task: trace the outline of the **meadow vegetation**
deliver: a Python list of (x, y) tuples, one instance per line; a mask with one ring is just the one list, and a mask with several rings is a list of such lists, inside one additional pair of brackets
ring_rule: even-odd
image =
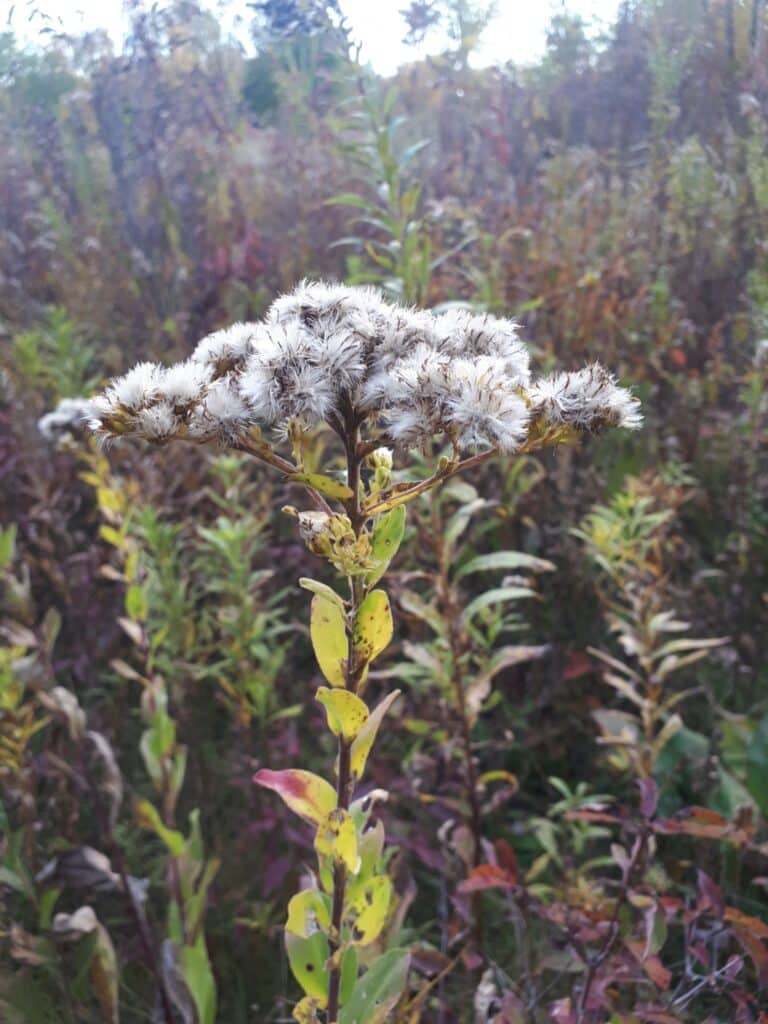
[[(491, 459), (412, 490), (385, 579), (395, 636), (364, 668), (371, 708), (396, 689), (356, 796), (373, 790), (367, 845), (387, 903), (347, 973), (378, 972), (362, 997), (349, 979), (339, 1024), (688, 1024), (768, 1022), (768, 374), (768, 12), (761, 0), (636, 0), (622, 4), (615, 24), (598, 39), (566, 13), (553, 18), (545, 55), (534, 67), (473, 69), (470, 62), (483, 4), (411, 4), (411, 38), (441, 16), (452, 48), (384, 80), (360, 65), (332, 1), (254, 4), (257, 56), (247, 59), (197, 3), (132, 4), (131, 32), (120, 54), (103, 35), (51, 39), (44, 51), (23, 50), (10, 32), (0, 36), (0, 927), (0, 1018), (13, 1024), (278, 1022), (296, 1019), (326, 1021), (325, 1003), (284, 945), (286, 909), (330, 850), (252, 777), (295, 766), (328, 778), (346, 725), (315, 692), (330, 683), (299, 579), (314, 581), (314, 599), (350, 568), (324, 541), (308, 551), (285, 507), (307, 508), (307, 489), (349, 503), (332, 429), (283, 430), (295, 477), (228, 447), (124, 441), (102, 450), (82, 425), (80, 400), (141, 361), (186, 361), (201, 338), (236, 321), (257, 321), (303, 278), (377, 287), (385, 299), (461, 320), (463, 311), (517, 319), (537, 378), (600, 360), (642, 401), (643, 429)], [(405, 480), (426, 482), (452, 449), (421, 438), (423, 452), (370, 455), (362, 472), (370, 503)], [(309, 974), (344, 974), (323, 949)], [(377, 559), (365, 561), (365, 587), (378, 585)]]

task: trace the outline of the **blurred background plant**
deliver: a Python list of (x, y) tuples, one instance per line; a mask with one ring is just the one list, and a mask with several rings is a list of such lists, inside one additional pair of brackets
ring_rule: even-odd
[(25, 50), (9, 30), (0, 36), (0, 547), (2, 571), (0, 677), (0, 1017), (15, 1021), (187, 1020), (215, 1018), (232, 1024), (286, 1020), (297, 993), (277, 949), (283, 908), (313, 853), (305, 835), (249, 779), (273, 755), (317, 769), (329, 759), (307, 681), (315, 670), (295, 580), (313, 569), (276, 509), (296, 495), (233, 457), (187, 449), (92, 451), (75, 418), (38, 432), (39, 416), (143, 358), (178, 359), (209, 329), (261, 314), (272, 297), (306, 275), (376, 283), (407, 303), (460, 304), (519, 317), (541, 370), (597, 358), (637, 385), (648, 423), (641, 435), (479, 469), (481, 475), (424, 499), (398, 557), (392, 597), (406, 640), (379, 672), (397, 675), (405, 692), (369, 769), (374, 784), (391, 791), (390, 805), (377, 808), (400, 847), (392, 864), (400, 939), (412, 947), (412, 989), (393, 1019), (454, 1024), (765, 1021), (768, 978), (766, 867), (768, 800), (768, 444), (768, 12), (762, 0), (638, 0), (620, 4), (613, 25), (597, 37), (580, 17), (559, 10), (536, 64), (477, 69), (472, 58), (490, 6), (455, 1), (409, 5), (404, 34), (447, 39), (443, 55), (414, 60), (386, 80), (358, 64), (341, 3), (275, 2), (251, 5), (256, 56), (246, 57), (203, 6), (188, 1), (129, 6), (126, 44), (118, 54), (104, 34), (50, 38), (44, 50)]

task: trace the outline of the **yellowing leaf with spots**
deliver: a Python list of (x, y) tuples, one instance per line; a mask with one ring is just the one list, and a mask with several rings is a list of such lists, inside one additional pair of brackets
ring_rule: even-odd
[(291, 810), (304, 819), (315, 824), (322, 822), (335, 807), (337, 799), (335, 790), (327, 781), (310, 772), (297, 769), (274, 771), (267, 769), (261, 769), (252, 777), (255, 783), (278, 793)]
[(339, 604), (320, 593), (316, 593), (311, 603), (310, 632), (313, 647), (320, 668), (327, 681), (334, 687), (344, 687), (346, 683), (346, 666), (349, 655), (349, 647), (344, 614)]
[(327, 1004), (329, 976), (325, 966), (329, 955), (328, 937), (322, 932), (316, 932), (306, 939), (287, 931), (284, 934), (286, 950), (292, 972), (306, 995), (315, 1000), (319, 1009), (323, 1009)]
[(369, 710), (363, 701), (354, 694), (346, 690), (321, 687), (316, 694), (316, 699), (326, 707), (327, 720), (329, 728), (336, 736), (340, 736), (347, 742), (353, 741), (357, 736), (369, 717)]
[(318, 930), (327, 931), (330, 925), (330, 902), (328, 896), (317, 890), (303, 890), (292, 897), (288, 906), (288, 916), (286, 924), (286, 930), (305, 939)]
[(379, 937), (386, 923), (392, 897), (393, 887), (390, 878), (383, 874), (369, 879), (357, 888), (349, 904), (349, 914), (353, 938), (356, 944), (364, 946), (373, 942)]
[(351, 748), (351, 771), (354, 778), (359, 779), (363, 774), (369, 753), (375, 740), (379, 727), (384, 717), (391, 706), (398, 697), (401, 691), (395, 690), (381, 701), (379, 705), (370, 714), (354, 741)]
[(335, 808), (319, 824), (315, 840), (315, 850), (319, 855), (332, 857), (335, 863), (343, 864), (350, 874), (355, 874), (359, 867), (359, 859), (357, 847), (357, 835), (355, 826), (349, 812), (340, 808)]
[(393, 634), (393, 623), (389, 599), (384, 590), (375, 590), (370, 592), (356, 613), (353, 630), (353, 642), (358, 663), (367, 663), (372, 661), (388, 646)]
[(353, 497), (353, 491), (344, 483), (322, 474), (306, 473), (289, 473), (286, 479), (303, 484), (333, 499), (344, 501)]
[(318, 1000), (310, 996), (305, 996), (294, 1008), (292, 1014), (294, 1020), (301, 1024), (319, 1024), (319, 1020), (317, 1013), (319, 1006)]

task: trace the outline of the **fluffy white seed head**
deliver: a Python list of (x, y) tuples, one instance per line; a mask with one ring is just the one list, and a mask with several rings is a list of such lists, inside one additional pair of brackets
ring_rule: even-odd
[(174, 412), (173, 406), (169, 402), (162, 401), (141, 410), (136, 414), (133, 433), (150, 441), (161, 442), (169, 440), (179, 431), (180, 421)]
[(191, 357), (192, 361), (220, 369), (229, 368), (234, 365), (239, 365), (253, 350), (256, 335), (260, 325), (251, 323), (236, 323), (231, 326), (208, 335), (199, 342)]
[(294, 291), (279, 297), (271, 306), (266, 317), (268, 323), (289, 324), (299, 324), (317, 335), (335, 330), (344, 325), (356, 327), (362, 332), (375, 330), (376, 320), (387, 318), (389, 308), (376, 289), (368, 287), (349, 287), (319, 282), (302, 281)]
[(570, 373), (559, 373), (536, 382), (529, 391), (533, 414), (544, 415), (552, 425), (569, 425), (581, 430), (596, 430), (611, 426), (619, 426), (629, 429), (639, 429), (642, 424), (639, 401), (626, 389), (619, 386), (614, 376), (597, 363), (578, 371)]
[(436, 318), (439, 348), (452, 354), (469, 358), (476, 356), (493, 356), (503, 364), (504, 372), (520, 386), (527, 386), (530, 380), (530, 357), (527, 347), (519, 338), (517, 325), (510, 319), (475, 314), (463, 309), (450, 310)]
[(200, 401), (211, 378), (211, 369), (208, 365), (190, 360), (169, 367), (163, 372), (158, 383), (158, 393), (162, 398), (175, 405), (185, 405), (195, 402)]
[(94, 408), (92, 400), (81, 398), (64, 398), (59, 401), (55, 409), (41, 417), (37, 424), (40, 433), (48, 442), (68, 431), (82, 427), (94, 416)]
[(116, 379), (107, 390), (107, 395), (113, 404), (123, 406), (129, 410), (138, 410), (152, 401), (157, 397), (163, 368), (158, 364), (147, 362), (141, 362), (123, 376)]
[(187, 428), (190, 438), (202, 440), (231, 441), (244, 434), (255, 422), (251, 411), (237, 390), (233, 377), (229, 375), (215, 380), (207, 388), (203, 397), (190, 414), (187, 423)]
[(575, 373), (558, 374), (531, 384), (528, 352), (511, 321), (457, 309), (438, 315), (387, 304), (374, 289), (304, 282), (294, 291), (275, 300), (263, 323), (234, 325), (202, 339), (189, 360), (166, 369), (144, 362), (116, 381), (93, 403), (91, 427), (104, 436), (135, 435), (162, 442), (175, 436), (233, 443), (255, 426), (271, 426), (283, 439), (297, 420), (309, 427), (325, 421), (337, 430), (350, 414), (374, 433), (379, 426), (382, 438), (403, 446), (424, 447), (433, 436), (448, 437), (457, 448), (517, 450), (526, 440), (530, 421), (542, 419), (581, 430), (596, 430), (609, 426), (639, 427), (639, 403), (597, 364)]
[(475, 359), (457, 359), (452, 362), (452, 379), (446, 403), (446, 419), (452, 430), (458, 447), (482, 448), (489, 445), (507, 453), (515, 451), (525, 439), (529, 420), (528, 408), (511, 378), (502, 371), (497, 360), (491, 356), (483, 356)]

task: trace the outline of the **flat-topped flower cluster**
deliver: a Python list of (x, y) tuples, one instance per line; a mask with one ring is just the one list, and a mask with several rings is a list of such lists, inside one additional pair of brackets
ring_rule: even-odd
[(262, 322), (237, 324), (203, 338), (189, 360), (167, 367), (145, 361), (114, 382), (93, 402), (90, 427), (102, 437), (133, 435), (161, 443), (175, 438), (236, 444), (258, 427), (285, 432), (296, 420), (310, 428), (324, 421), (339, 432), (366, 422), (388, 442), (406, 447), (421, 447), (434, 436), (443, 435), (458, 449), (494, 449), (508, 454), (523, 445), (534, 422), (591, 431), (611, 426), (640, 427), (639, 403), (599, 365), (532, 381), (528, 351), (510, 320), (458, 310), (437, 314), (390, 305), (376, 290), (307, 282), (275, 301)]

